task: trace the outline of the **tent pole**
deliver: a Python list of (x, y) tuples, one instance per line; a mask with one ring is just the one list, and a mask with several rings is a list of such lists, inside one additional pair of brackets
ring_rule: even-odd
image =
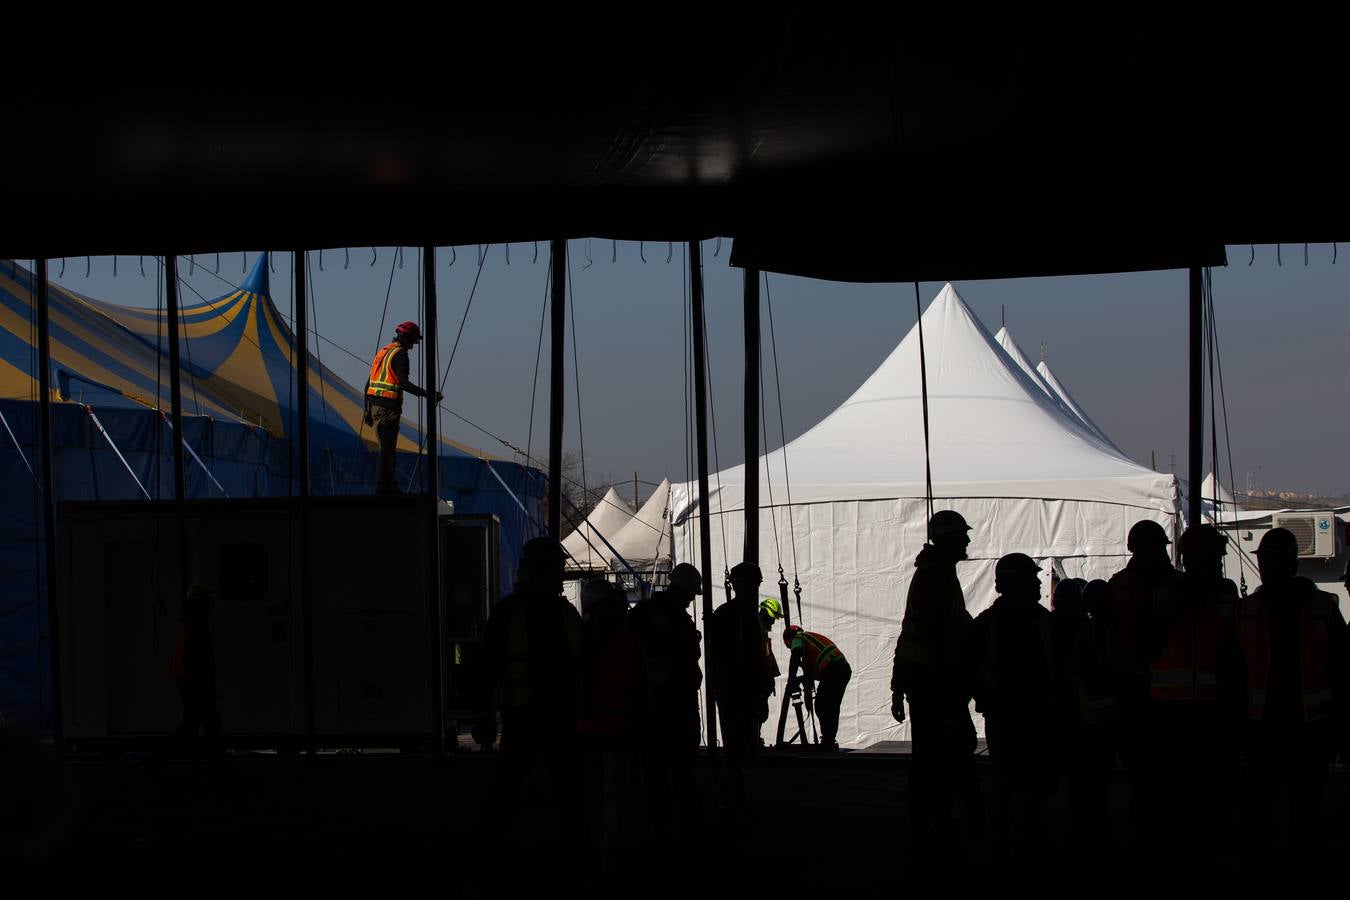
[(1203, 333), (1202, 272), (1201, 267), (1190, 267), (1189, 272), (1189, 407), (1188, 525), (1195, 525), (1201, 522), (1201, 488), (1203, 460)]
[(760, 301), (760, 271), (748, 267), (744, 272), (743, 306), (745, 362), (744, 389), (744, 439), (745, 477), (744, 481), (745, 531), (743, 560), (759, 565), (759, 461), (761, 350)]
[(717, 734), (713, 694), (709, 684), (710, 665), (709, 642), (706, 636), (711, 623), (713, 587), (710, 524), (710, 507), (707, 438), (707, 387), (705, 365), (704, 326), (704, 302), (701, 257), (701, 242), (689, 241), (689, 258), (691, 282), (691, 301), (695, 384), (697, 471), (699, 487), (699, 503), (701, 566), (703, 586), (703, 629), (705, 633), (703, 643), (705, 681), (705, 716), (707, 747), (711, 750), (716, 747)]
[(561, 492), (565, 389), (564, 380), (564, 346), (566, 305), (567, 239), (556, 239), (551, 242), (552, 266), (551, 317), (551, 346), (549, 484), (548, 504), (549, 510), (549, 536), (555, 540), (561, 540)]
[(297, 381), (297, 418), (299, 469), (299, 573), (304, 659), (303, 689), (304, 693), (304, 733), (307, 754), (313, 760), (316, 750), (315, 683), (310, 538), (309, 396), (307, 280), (306, 276), (307, 252), (297, 249), (293, 254), (296, 342), (295, 353)]
[[(177, 599), (180, 604), (185, 603), (188, 586), (193, 579), (190, 573), (191, 555), (189, 545), (186, 504), (187, 500), (183, 443), (181, 358), (180, 307), (177, 260), (176, 254), (169, 254), (164, 257), (165, 287), (170, 376), (170, 425), (173, 435), (174, 518), (177, 549), (177, 578), (176, 587)], [(156, 494), (160, 490), (157, 483)]]
[(51, 416), (50, 350), (48, 260), (35, 258), (36, 303), (38, 342), (39, 420), (43, 504), (43, 536), (45, 556), (45, 580), (48, 618), (49, 682), (51, 688), (53, 741), (58, 754), (64, 755), (64, 716), (60, 654), (60, 639), (56, 574), (57, 552), (54, 501), (54, 479)]
[(441, 608), (439, 511), (439, 449), (437, 389), (438, 385), (437, 336), (437, 302), (435, 268), (436, 251), (432, 244), (422, 247), (424, 294), (424, 325), (426, 337), (423, 348), (427, 396), (425, 404), (427, 411), (425, 422), (428, 521), (427, 589), (430, 595), (428, 599), (428, 632), (433, 642), (431, 658), (434, 666), (430, 687), (432, 718), (435, 729), (432, 752), (438, 757), (443, 754), (445, 741), (442, 701), (445, 674), (444, 653), (445, 644), (441, 630)]

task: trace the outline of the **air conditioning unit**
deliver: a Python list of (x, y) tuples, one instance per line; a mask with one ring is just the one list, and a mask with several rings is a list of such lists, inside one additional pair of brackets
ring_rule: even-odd
[(1325, 511), (1303, 511), (1273, 515), (1272, 527), (1284, 528), (1293, 533), (1298, 542), (1300, 558), (1334, 558), (1343, 551), (1343, 530), (1334, 512), (1326, 509)]

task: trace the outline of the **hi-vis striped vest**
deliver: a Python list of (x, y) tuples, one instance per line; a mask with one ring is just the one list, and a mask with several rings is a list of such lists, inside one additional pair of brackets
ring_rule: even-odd
[(818, 680), (830, 665), (835, 661), (843, 658), (842, 652), (828, 637), (815, 633), (799, 631), (793, 641), (792, 649), (802, 646), (806, 662), (812, 673), (812, 677)]
[[(1330, 716), (1334, 710), (1329, 667), (1331, 632), (1335, 620), (1336, 598), (1328, 592), (1316, 591), (1300, 604), (1300, 663), (1303, 720), (1307, 722)], [(1253, 720), (1260, 720), (1264, 715), (1270, 668), (1270, 622), (1265, 600), (1260, 590), (1240, 602), (1238, 623), (1240, 636), (1246, 655), (1248, 676), (1249, 714)]]
[(1153, 700), (1213, 701), (1218, 698), (1219, 647), (1225, 625), (1232, 622), (1233, 607), (1225, 597), (1205, 605), (1197, 621), (1183, 609), (1170, 629), (1162, 653), (1150, 662), (1150, 695)]
[(372, 365), (366, 391), (367, 396), (396, 400), (401, 400), (403, 389), (393, 368), (393, 361), (397, 353), (403, 350), (402, 345), (397, 340), (378, 351)]

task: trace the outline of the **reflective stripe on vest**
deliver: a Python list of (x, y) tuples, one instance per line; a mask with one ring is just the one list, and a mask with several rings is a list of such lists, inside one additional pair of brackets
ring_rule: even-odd
[(1232, 614), (1226, 604), (1206, 604), (1198, 621), (1184, 613), (1170, 631), (1162, 654), (1150, 663), (1150, 694), (1153, 700), (1214, 701), (1218, 695), (1218, 648), (1222, 622)]
[(843, 657), (842, 653), (831, 640), (819, 634), (807, 632), (799, 632), (794, 643), (801, 641), (814, 678), (818, 679), (832, 662)]
[(392, 364), (397, 353), (403, 350), (402, 345), (396, 341), (381, 349), (376, 355), (373, 361), (366, 391), (368, 396), (399, 400), (402, 396), (403, 390)]
[[(1300, 605), (1300, 673), (1303, 720), (1307, 722), (1331, 716), (1333, 695), (1326, 666), (1329, 657), (1332, 612), (1336, 602), (1334, 596), (1320, 591)], [(1239, 615), (1239, 635), (1246, 655), (1248, 675), (1249, 715), (1255, 720), (1263, 719), (1270, 671), (1270, 623), (1266, 605), (1258, 592), (1242, 600)]]

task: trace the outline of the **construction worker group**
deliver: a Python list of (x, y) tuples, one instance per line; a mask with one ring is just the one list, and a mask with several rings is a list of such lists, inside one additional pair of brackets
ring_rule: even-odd
[[(1151, 519), (1129, 529), (1130, 560), (1109, 582), (1060, 578), (1048, 608), (1042, 604), (1042, 568), (1029, 556), (1014, 552), (997, 560), (994, 603), (972, 618), (958, 573), (970, 542), (971, 527), (959, 513), (945, 509), (933, 514), (909, 584), (892, 666), (891, 714), (909, 728), (913, 754), (907, 791), (913, 858), (938, 869), (959, 852), (958, 827), (987, 834), (992, 859), (1009, 863), (1042, 837), (1046, 803), (1063, 785), (1079, 840), (1104, 833), (1112, 772), (1124, 768), (1134, 852), (1157, 865), (1204, 865), (1218, 846), (1241, 842), (1254, 879), (1271, 863), (1276, 794), (1288, 782), (1293, 824), (1286, 865), (1316, 865), (1322, 852), (1322, 794), (1333, 755), (1343, 747), (1347, 629), (1334, 597), (1298, 575), (1298, 544), (1291, 532), (1272, 528), (1256, 551), (1262, 585), (1246, 596), (1223, 574), (1226, 537), (1210, 525), (1193, 525), (1179, 538), (1180, 571), (1173, 565), (1168, 534)], [(539, 537), (525, 546), (516, 592), (493, 608), (487, 632), (487, 670), (475, 740), (494, 747), (499, 715), (501, 762), (491, 815), (509, 816), (519, 787), (540, 761), (591, 820), (570, 833), (600, 835), (602, 865), (613, 866), (638, 794), (649, 823), (664, 834), (689, 839), (704, 820), (693, 775), (700, 735), (701, 640), (688, 609), (705, 589), (700, 571), (686, 562), (674, 567), (667, 587), (631, 608), (623, 590), (600, 579), (583, 584), (580, 613), (561, 595), (565, 561), (559, 542)], [(715, 701), (722, 749), (721, 806), (737, 818), (753, 811), (745, 771), (759, 751), (780, 673), (770, 636), (787, 611), (778, 598), (762, 598), (759, 566), (744, 561), (729, 570), (730, 595), (707, 622), (708, 686)], [(823, 750), (836, 750), (840, 710), (853, 672), (843, 650), (825, 635), (785, 621), (781, 638), (791, 654), (778, 740), (789, 697), (805, 702)], [(993, 789), (982, 791), (972, 707), (983, 720)], [(591, 791), (567, 775), (579, 767), (587, 771)]]

